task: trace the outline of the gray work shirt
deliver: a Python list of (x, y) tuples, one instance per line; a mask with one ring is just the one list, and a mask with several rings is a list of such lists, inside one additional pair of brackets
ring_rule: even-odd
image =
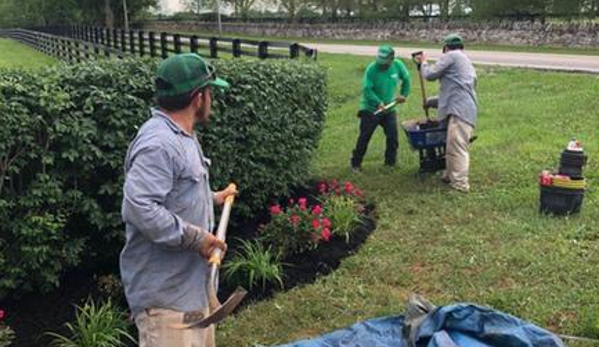
[(475, 127), (477, 119), (477, 97), (475, 89), (477, 82), (476, 72), (470, 60), (462, 50), (454, 50), (448, 52), (441, 57), (438, 62), (434, 65), (423, 63), (421, 69), (424, 78), (430, 81), (440, 79), (440, 90), (438, 104), (438, 114), (440, 120), (444, 120), (450, 115), (456, 116), (465, 122)]
[(151, 118), (143, 124), (128, 150), (125, 163), (125, 178), (122, 216), (126, 226), (126, 243), (120, 257), (121, 274), (127, 299), (133, 314), (137, 315), (147, 308), (166, 308), (181, 311), (195, 311), (207, 307), (206, 286), (208, 271), (207, 261), (200, 256), (198, 250), (185, 246), (184, 237), (189, 223), (211, 232), (214, 226), (213, 195), (209, 185), (209, 160), (205, 158), (195, 134), (188, 134), (179, 128), (169, 116), (154, 108)]

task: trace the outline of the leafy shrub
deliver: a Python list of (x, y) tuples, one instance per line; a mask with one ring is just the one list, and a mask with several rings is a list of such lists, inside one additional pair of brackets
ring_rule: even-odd
[[(152, 60), (133, 60), (54, 67), (43, 71), (0, 70), (0, 240), (0, 299), (13, 289), (50, 288), (58, 284), (59, 276), (66, 268), (81, 264), (95, 264), (105, 261), (114, 262), (122, 245), (123, 229), (120, 213), (123, 178), (122, 164), (127, 147), (139, 127), (149, 117), (149, 107), (153, 105), (153, 77), (158, 63)], [(224, 95), (216, 91), (212, 121), (208, 127), (200, 130), (199, 135), (205, 151), (214, 163), (211, 169), (213, 188), (220, 188), (234, 180), (241, 188), (240, 199), (235, 211), (246, 217), (257, 211), (275, 196), (286, 195), (290, 186), (298, 184), (306, 177), (310, 156), (317, 144), (323, 126), (326, 107), (326, 87), (324, 70), (317, 65), (290, 61), (266, 62), (253, 60), (215, 61), (220, 76), (230, 81), (232, 87)], [(86, 247), (87, 243), (103, 247)]]
[(363, 194), (359, 189), (355, 188), (353, 184), (348, 181), (341, 187), (335, 179), (330, 182), (321, 182), (317, 188), (322, 195), (321, 200), (324, 212), (329, 218), (331, 222), (331, 230), (334, 235), (343, 236), (348, 243), (352, 234), (362, 221), (364, 209)]
[(273, 253), (270, 247), (266, 248), (258, 241), (250, 241), (240, 240), (241, 244), (241, 249), (230, 258), (223, 266), (225, 280), (237, 286), (243, 286), (252, 289), (260, 284), (264, 291), (268, 283), (276, 283), (283, 287), (283, 266), (280, 261), (280, 254)]
[(4, 320), (5, 316), (5, 311), (1, 310), (0, 311), (0, 347), (6, 347), (10, 346), (15, 337), (14, 331), (8, 326), (5, 325), (1, 322)]
[(311, 209), (307, 207), (307, 198), (300, 198), (297, 203), (291, 202), (287, 209), (283, 210), (280, 205), (274, 205), (270, 207), (271, 221), (261, 231), (261, 237), (268, 243), (284, 256), (302, 252), (310, 249), (314, 249), (321, 241), (329, 242), (331, 236), (329, 219), (324, 216), (321, 205), (316, 205)]
[(331, 221), (332, 229), (332, 234), (341, 236), (345, 238), (346, 242), (349, 242), (350, 237), (361, 221), (361, 216), (358, 210), (358, 203), (353, 198), (344, 196), (331, 196), (323, 201), (323, 209)]
[(83, 307), (77, 307), (76, 319), (74, 324), (68, 323), (65, 325), (71, 336), (65, 336), (54, 333), (46, 333), (53, 338), (52, 346), (59, 347), (113, 347), (126, 346), (128, 341), (135, 343), (135, 340), (127, 331), (128, 326), (127, 315), (117, 307), (112, 304), (110, 300), (101, 305), (95, 304), (92, 300), (88, 300)]

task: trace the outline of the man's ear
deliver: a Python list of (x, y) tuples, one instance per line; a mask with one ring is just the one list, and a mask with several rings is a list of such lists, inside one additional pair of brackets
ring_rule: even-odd
[(199, 91), (194, 97), (192, 101), (192, 105), (196, 108), (198, 108), (202, 106), (203, 101), (203, 97), (204, 91)]

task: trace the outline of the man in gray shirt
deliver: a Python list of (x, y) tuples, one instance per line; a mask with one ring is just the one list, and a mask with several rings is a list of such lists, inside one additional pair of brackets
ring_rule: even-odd
[(415, 58), (421, 63), (421, 72), (428, 81), (440, 80), (440, 93), (438, 99), (429, 100), (424, 107), (438, 107), (438, 115), (440, 120), (448, 122), (448, 129), (446, 149), (446, 170), (443, 176), (443, 180), (456, 190), (463, 192), (468, 192), (470, 188), (469, 181), (469, 142), (476, 124), (478, 112), (476, 90), (477, 78), (474, 66), (464, 52), (464, 45), (463, 40), (458, 34), (452, 34), (444, 38), (444, 54), (435, 65), (428, 64), (425, 53)]
[(226, 245), (211, 234), (214, 224), (213, 203), (222, 204), (227, 196), (237, 193), (234, 188), (212, 193), (209, 183), (210, 160), (205, 157), (194, 131), (196, 123), (208, 121), (211, 108), (211, 87), (227, 88), (229, 84), (216, 77), (214, 69), (196, 54), (182, 54), (165, 59), (158, 69), (155, 81), (158, 108), (152, 110), (152, 117), (143, 124), (128, 150), (125, 162), (125, 178), (122, 214), (126, 227), (126, 243), (120, 257), (121, 274), (127, 299), (139, 331), (139, 342), (141, 347), (214, 347), (214, 328), (187, 330), (174, 330), (169, 326), (182, 322), (187, 318), (198, 318), (207, 312), (206, 283), (209, 269), (207, 260), (215, 248), (226, 249)]

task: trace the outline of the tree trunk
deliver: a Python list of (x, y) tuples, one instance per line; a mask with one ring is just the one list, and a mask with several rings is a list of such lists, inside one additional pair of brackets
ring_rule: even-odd
[(105, 26), (108, 28), (112, 29), (114, 26), (114, 13), (112, 9), (110, 4), (110, 0), (104, 0), (104, 4), (105, 22)]

